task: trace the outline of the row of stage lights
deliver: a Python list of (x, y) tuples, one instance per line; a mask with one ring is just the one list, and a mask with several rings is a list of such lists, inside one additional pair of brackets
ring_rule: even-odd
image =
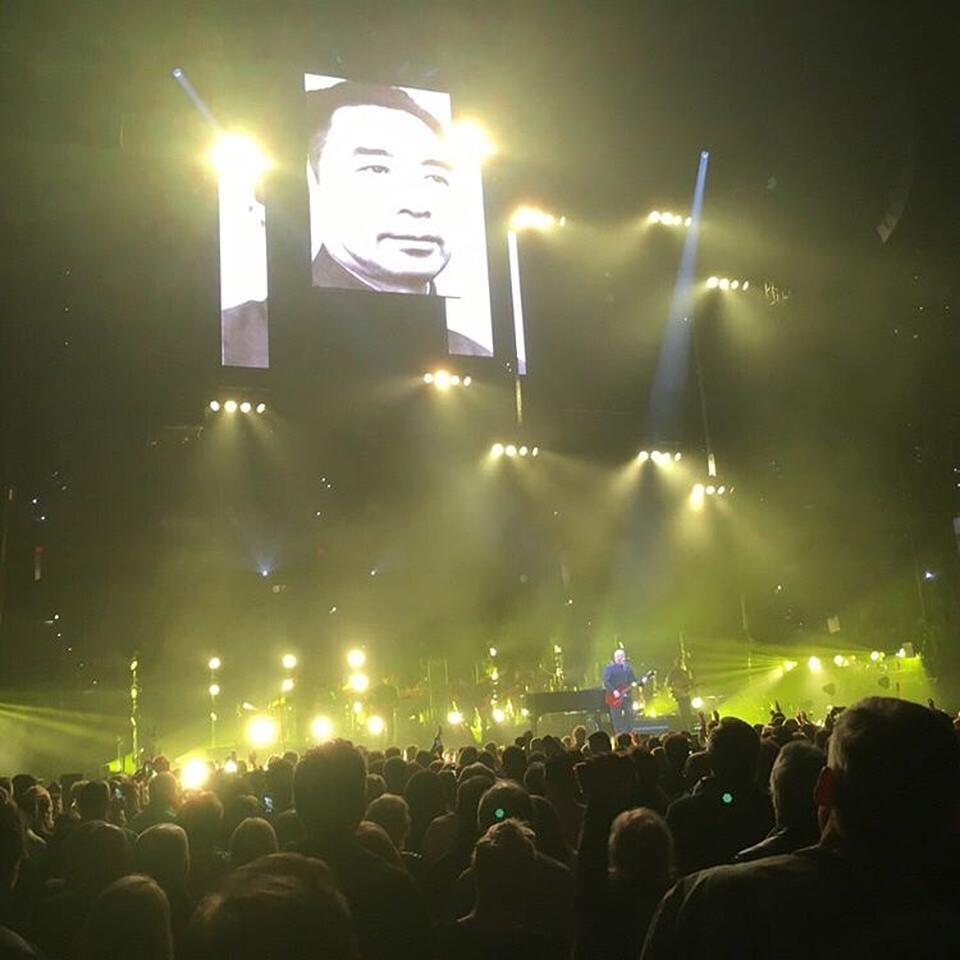
[(258, 414), (264, 414), (267, 409), (266, 403), (260, 402), (255, 405), (250, 401), (245, 400), (239, 401), (229, 399), (222, 402), (218, 400), (211, 400), (208, 405), (209, 410), (214, 413), (222, 411), (228, 413), (234, 413), (238, 411), (244, 414), (248, 414), (255, 412)]
[(659, 224), (667, 226), (680, 226), (689, 227), (693, 219), (689, 216), (684, 216), (670, 212), (654, 210), (649, 213), (647, 221), (651, 224)]
[(540, 450), (538, 446), (530, 446), (523, 444), (507, 443), (495, 442), (490, 449), (490, 455), (495, 458), (499, 458), (505, 456), (509, 458), (522, 457), (539, 457)]
[(707, 281), (707, 285), (708, 289), (719, 289), (723, 291), (735, 291), (746, 292), (750, 287), (750, 282), (746, 280), (731, 279), (726, 277), (710, 276)]
[(698, 483), (693, 486), (692, 491), (692, 495), (696, 498), (701, 498), (704, 496), (718, 496), (731, 495), (734, 491), (734, 487), (723, 484), (705, 484)]
[(652, 451), (642, 450), (637, 454), (637, 460), (641, 463), (651, 462), (658, 466), (665, 466), (675, 462), (679, 462), (682, 458), (682, 453), (678, 451), (674, 452), (665, 452), (657, 450)]
[[(840, 654), (835, 654), (832, 659), (834, 666), (841, 668), (857, 665), (858, 661), (857, 655), (847, 656)], [(812, 673), (821, 673), (825, 664), (818, 656), (814, 655), (808, 658), (807, 663), (808, 670)], [(907, 644), (896, 651), (895, 656), (899, 659), (910, 659), (915, 657), (916, 653), (912, 644)], [(886, 660), (887, 655), (884, 651), (872, 650), (869, 654), (869, 659), (872, 664), (879, 664)], [(784, 672), (791, 672), (798, 666), (798, 662), (793, 660), (785, 660), (782, 665)]]
[(468, 375), (463, 376), (441, 369), (423, 374), (423, 382), (428, 385), (432, 385), (437, 389), (443, 391), (453, 387), (463, 386), (468, 388), (472, 383), (472, 377)]

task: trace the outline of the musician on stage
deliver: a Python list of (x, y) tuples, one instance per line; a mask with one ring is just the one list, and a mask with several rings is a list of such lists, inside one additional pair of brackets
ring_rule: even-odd
[(603, 673), (603, 683), (615, 733), (629, 732), (633, 725), (633, 708), (632, 689), (637, 683), (637, 679), (626, 657), (625, 649), (619, 648), (613, 652), (613, 661), (605, 666)]
[(693, 682), (684, 660), (683, 655), (675, 661), (667, 677), (667, 684), (677, 705), (682, 730), (689, 730), (692, 721), (691, 704), (691, 694), (693, 687)]

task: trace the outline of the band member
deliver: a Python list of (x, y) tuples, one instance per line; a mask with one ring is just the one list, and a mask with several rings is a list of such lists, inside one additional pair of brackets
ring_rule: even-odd
[(623, 649), (618, 647), (613, 654), (613, 661), (605, 666), (603, 673), (603, 684), (606, 691), (606, 701), (610, 710), (611, 719), (615, 733), (629, 732), (633, 725), (633, 706), (632, 689), (637, 683), (637, 679)]
[(685, 730), (689, 729), (692, 718), (691, 707), (691, 694), (693, 686), (693, 681), (685, 665), (682, 657), (676, 659), (667, 677), (667, 684), (677, 705), (681, 726)]

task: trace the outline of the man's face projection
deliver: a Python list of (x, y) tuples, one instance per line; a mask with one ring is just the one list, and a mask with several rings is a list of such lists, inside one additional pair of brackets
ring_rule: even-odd
[(336, 109), (318, 164), (319, 200), (322, 226), (322, 242), (330, 255), (356, 276), (376, 289), (423, 292), (450, 260), (448, 242), (452, 216), (452, 168), (449, 149), (443, 138), (418, 118), (402, 110), (362, 105)]

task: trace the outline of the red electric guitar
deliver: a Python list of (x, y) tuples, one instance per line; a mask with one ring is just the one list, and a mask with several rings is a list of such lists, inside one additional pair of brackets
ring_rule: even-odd
[(610, 691), (605, 691), (605, 701), (608, 707), (617, 709), (621, 707), (625, 698), (630, 695), (633, 688), (642, 688), (646, 683), (653, 672), (652, 670), (633, 683), (624, 684)]

